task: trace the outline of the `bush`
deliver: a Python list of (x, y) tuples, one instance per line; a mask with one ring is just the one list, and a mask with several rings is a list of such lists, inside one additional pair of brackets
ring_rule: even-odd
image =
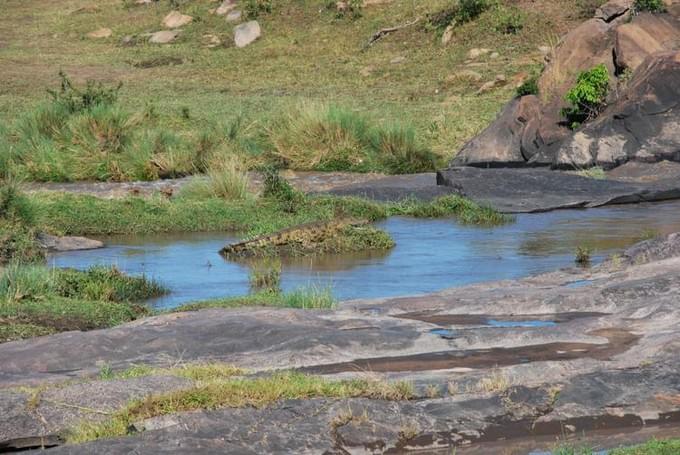
[(635, 0), (633, 7), (634, 11), (637, 13), (646, 11), (654, 13), (657, 13), (665, 11), (665, 5), (663, 0)]
[(450, 25), (458, 26), (474, 20), (478, 17), (491, 6), (491, 0), (460, 0), (459, 2), (450, 7), (446, 8), (428, 16), (427, 22), (430, 27), (436, 30), (442, 31)]
[(531, 95), (538, 95), (539, 93), (538, 80), (538, 76), (534, 75), (525, 81), (518, 87), (515, 94), (519, 97)]
[(272, 12), (273, 8), (273, 0), (247, 0), (244, 7), (245, 17), (251, 20), (257, 19), (261, 14), (268, 14)]
[(264, 258), (252, 264), (250, 275), (250, 284), (253, 289), (259, 291), (280, 292), (280, 287), (282, 266), (281, 261), (277, 258)]
[(589, 70), (580, 73), (577, 79), (576, 84), (566, 95), (565, 99), (571, 104), (571, 108), (566, 108), (561, 112), (566, 118), (571, 128), (576, 129), (583, 123), (597, 117), (604, 108), (607, 94), (609, 90), (609, 73), (607, 68), (603, 63)]
[(578, 265), (585, 267), (590, 265), (591, 259), (592, 249), (587, 246), (578, 246), (576, 250), (575, 261)]
[(92, 81), (87, 81), (86, 86), (83, 90), (74, 87), (71, 81), (63, 71), (59, 71), (59, 77), (61, 81), (59, 90), (48, 90), (55, 105), (61, 106), (71, 113), (78, 113), (89, 110), (95, 107), (103, 105), (113, 105), (117, 100), (122, 83), (110, 88), (104, 87), (103, 84)]
[(494, 27), (497, 32), (505, 34), (516, 34), (523, 30), (525, 18), (523, 13), (517, 7), (505, 7), (501, 6), (494, 11)]
[(491, 6), (490, 0), (459, 0), (458, 7), (454, 19), (460, 24), (469, 22), (475, 19)]

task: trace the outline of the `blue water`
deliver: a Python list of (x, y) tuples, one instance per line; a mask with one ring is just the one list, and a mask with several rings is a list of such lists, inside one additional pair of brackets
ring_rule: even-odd
[(528, 320), (526, 321), (510, 321), (488, 320), (486, 323), (486, 325), (497, 328), (533, 328), (552, 327), (557, 325), (557, 323), (553, 321)]
[[(392, 251), (285, 260), (282, 273), (282, 289), (287, 290), (311, 284), (331, 285), (338, 299), (383, 297), (427, 293), (450, 287), (485, 281), (516, 278), (574, 265), (574, 253), (578, 245), (587, 245), (594, 249), (593, 263), (635, 242), (643, 232), (654, 229), (662, 233), (680, 231), (680, 202), (644, 204), (585, 210), (570, 210), (518, 215), (516, 223), (492, 228), (483, 228), (461, 225), (451, 219), (428, 220), (397, 217), (381, 222), (378, 226), (390, 232), (398, 244)], [(62, 253), (51, 256), (51, 263), (58, 267), (86, 268), (95, 264), (113, 264), (128, 273), (149, 276), (160, 281), (172, 290), (171, 294), (152, 303), (158, 307), (167, 308), (191, 301), (247, 294), (249, 290), (247, 264), (227, 261), (217, 253), (224, 245), (238, 239), (234, 235), (222, 233), (165, 235), (105, 238), (107, 249)]]

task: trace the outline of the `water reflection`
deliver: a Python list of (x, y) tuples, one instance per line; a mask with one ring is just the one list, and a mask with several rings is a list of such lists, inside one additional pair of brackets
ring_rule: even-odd
[[(680, 230), (680, 201), (657, 204), (640, 204), (588, 210), (571, 210), (519, 215), (515, 224), (491, 228), (480, 228), (459, 225), (453, 220), (422, 220), (396, 217), (378, 224), (389, 231), (397, 242), (396, 248), (388, 252), (363, 252), (358, 254), (286, 259), (283, 263), (281, 286), (285, 291), (311, 283), (330, 284), (339, 299), (379, 297), (425, 293), (449, 287), (483, 281), (515, 278), (572, 265), (576, 246), (589, 245), (594, 251), (592, 259), (596, 261), (637, 241), (642, 234), (652, 229), (664, 234)], [(172, 307), (189, 301), (246, 294), (249, 290), (248, 263), (226, 261), (217, 253), (225, 244), (238, 240), (235, 235), (217, 233), (166, 235), (106, 238), (107, 249), (56, 254), (50, 259), (55, 266), (85, 268), (95, 264), (113, 264), (129, 273), (150, 275), (172, 288), (172, 293), (153, 303), (160, 307)]]

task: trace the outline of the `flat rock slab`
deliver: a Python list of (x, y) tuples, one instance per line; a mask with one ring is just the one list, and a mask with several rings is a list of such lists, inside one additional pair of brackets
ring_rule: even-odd
[(442, 186), (437, 184), (437, 173), (423, 173), (421, 174), (414, 174), (387, 176), (365, 182), (361, 181), (354, 183), (349, 183), (327, 189), (324, 193), (340, 196), (355, 196), (383, 202), (398, 201), (406, 199), (414, 199), (424, 201), (429, 201), (438, 197), (460, 193), (457, 188), (449, 186)]
[[(175, 414), (142, 423), (143, 432), (129, 437), (54, 449), (54, 453), (348, 453), (364, 450), (382, 451), (439, 450), (467, 444), (544, 435), (579, 434), (600, 429), (636, 429), (680, 421), (680, 307), (680, 234), (644, 242), (625, 252), (621, 259), (590, 269), (565, 270), (518, 280), (478, 284), (421, 296), (345, 302), (334, 311), (306, 311), (286, 309), (213, 310), (163, 315), (105, 330), (67, 333), (0, 345), (0, 406), (8, 411), (0, 423), (4, 440), (31, 446), (37, 436), (48, 435), (83, 418), (83, 408), (109, 410), (133, 395), (165, 390), (163, 385), (100, 381), (46, 389), (36, 407), (28, 392), (12, 390), (11, 386), (47, 383), (94, 375), (103, 363), (115, 371), (137, 364), (168, 365), (169, 360), (195, 361), (218, 360), (261, 371), (295, 368), (342, 377), (372, 376), (413, 381), (417, 400), (398, 402), (364, 399), (287, 400), (265, 409), (227, 409)], [(498, 321), (553, 320), (552, 326), (490, 325), (490, 318)], [(531, 350), (509, 363), (502, 355)], [(455, 359), (455, 368), (441, 362), (448, 357)], [(37, 410), (43, 418), (37, 421), (29, 409)], [(495, 357), (486, 363), (478, 361), (491, 353)], [(435, 394), (421, 392), (434, 386)], [(53, 426), (46, 431), (44, 419)]]
[(0, 415), (0, 451), (55, 444), (59, 443), (59, 434), (81, 422), (99, 422), (109, 418), (110, 414), (121, 408), (130, 401), (154, 394), (167, 392), (190, 387), (194, 381), (172, 376), (147, 376), (127, 379), (105, 380), (69, 384), (44, 390), (36, 390), (30, 394), (26, 391), (0, 390), (0, 407), (3, 411)]
[(652, 182), (627, 182), (609, 179), (601, 180), (579, 176), (573, 173), (554, 171), (544, 168), (519, 169), (497, 168), (486, 169), (473, 167), (457, 167), (437, 172), (438, 184), (454, 188), (464, 195), (479, 203), (489, 205), (502, 212), (511, 213), (524, 213), (548, 211), (557, 209), (597, 207), (607, 205), (667, 200), (680, 198), (680, 181), (672, 179)]

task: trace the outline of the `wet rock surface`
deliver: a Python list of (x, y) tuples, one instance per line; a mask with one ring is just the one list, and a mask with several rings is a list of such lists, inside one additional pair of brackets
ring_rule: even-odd
[(104, 248), (104, 242), (79, 236), (55, 236), (44, 233), (39, 234), (37, 239), (41, 246), (47, 250), (53, 252), (59, 252), (83, 250)]
[[(328, 399), (286, 400), (266, 408), (224, 409), (175, 414), (139, 423), (140, 432), (128, 437), (49, 449), (56, 453), (225, 453), (351, 453), (359, 451), (398, 453), (411, 450), (448, 451), (457, 446), (482, 447), (496, 440), (519, 438), (625, 429), (632, 432), (676, 422), (680, 416), (680, 372), (676, 369), (679, 359), (680, 235), (637, 244), (619, 258), (592, 269), (565, 270), (519, 280), (479, 284), (422, 296), (343, 302), (338, 310), (313, 312), (264, 309), (211, 310), (161, 315), (107, 330), (68, 333), (0, 345), (0, 404), (7, 411), (0, 421), (0, 447), (36, 447), (37, 437), (60, 445), (59, 435), (94, 410), (110, 411), (133, 397), (186, 387), (184, 380), (150, 377), (58, 385), (64, 381), (96, 376), (103, 363), (115, 372), (136, 364), (167, 366), (170, 358), (186, 362), (219, 360), (260, 372), (290, 368), (327, 374), (334, 378), (367, 376), (413, 381), (417, 397), (403, 403), (368, 399)], [(491, 324), (489, 320), (510, 322), (539, 320), (553, 325)], [(20, 385), (42, 386), (39, 400)], [(432, 363), (442, 353), (456, 361), (452, 364)], [(432, 329), (446, 329), (451, 336), (441, 336)], [(496, 361), (479, 362), (486, 355)], [(411, 355), (408, 365), (399, 360)]]

